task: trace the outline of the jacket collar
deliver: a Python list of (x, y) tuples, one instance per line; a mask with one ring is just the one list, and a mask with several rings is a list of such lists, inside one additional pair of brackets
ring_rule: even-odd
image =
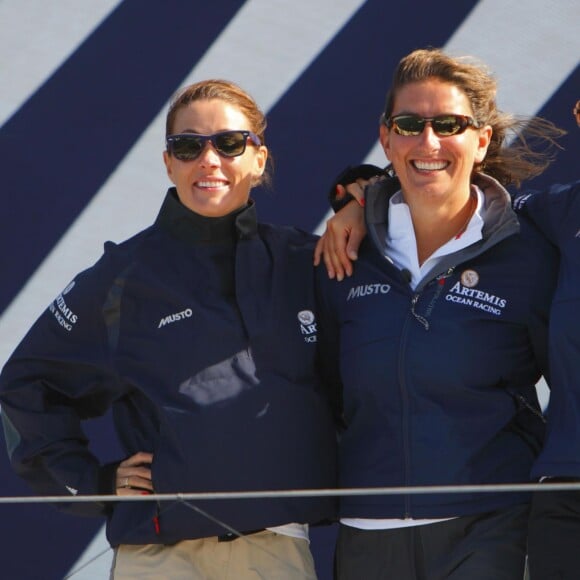
[[(472, 181), (484, 192), (486, 200), (486, 215), (482, 233), (484, 240), (492, 238), (497, 242), (496, 236), (507, 229), (509, 234), (517, 232), (519, 228), (517, 217), (511, 206), (511, 198), (509, 194), (501, 184), (493, 178), (484, 174), (477, 174)], [(388, 226), (388, 216), (389, 200), (400, 188), (400, 184), (396, 176), (379, 181), (368, 187), (365, 194), (365, 217), (369, 231), (374, 239), (380, 246), (384, 245), (379, 241), (386, 239), (386, 233)]]
[(199, 215), (183, 205), (179, 200), (175, 187), (170, 187), (167, 193), (155, 223), (159, 227), (182, 241), (193, 244), (223, 242), (234, 242), (239, 239), (252, 238), (257, 233), (257, 216), (254, 202), (250, 199), (246, 206), (224, 216), (215, 218)]
[[(477, 173), (472, 180), (484, 193), (486, 206), (482, 236), (482, 240), (468, 247), (442, 259), (436, 266), (437, 273), (455, 265), (458, 261), (462, 261), (480, 254), (504, 239), (519, 232), (519, 221), (511, 205), (511, 197), (504, 187), (495, 179), (487, 175)], [(400, 188), (400, 183), (396, 177), (390, 177), (367, 187), (365, 194), (365, 219), (369, 237), (382, 256), (386, 255), (386, 243), (388, 223), (388, 214), (389, 200)], [(419, 290), (433, 272), (429, 272), (418, 287)]]

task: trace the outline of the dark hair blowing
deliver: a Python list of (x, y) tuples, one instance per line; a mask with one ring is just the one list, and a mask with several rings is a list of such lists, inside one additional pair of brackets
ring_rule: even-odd
[(493, 76), (486, 66), (471, 57), (452, 57), (435, 48), (414, 50), (400, 61), (394, 73), (391, 87), (387, 95), (382, 120), (391, 116), (398, 91), (405, 85), (430, 79), (436, 79), (456, 86), (468, 97), (474, 117), (480, 126), (491, 125), (493, 132), (484, 162), (473, 167), (474, 173), (483, 172), (495, 178), (504, 185), (512, 184), (519, 187), (522, 181), (536, 176), (542, 173), (554, 158), (554, 147), (559, 147), (555, 140), (566, 133), (549, 121), (538, 117), (516, 117), (498, 110), (496, 102), (497, 85)]
[[(266, 118), (254, 99), (245, 91), (233, 82), (221, 79), (208, 79), (185, 87), (178, 91), (171, 99), (166, 119), (166, 137), (172, 134), (176, 115), (179, 110), (188, 106), (195, 101), (204, 100), (221, 100), (242, 112), (249, 122), (249, 129), (259, 137), (262, 145), (266, 145), (265, 138), (265, 130), (267, 126)], [(270, 154), (267, 161), (266, 171), (254, 185), (265, 184), (271, 184), (271, 172), (273, 163)]]

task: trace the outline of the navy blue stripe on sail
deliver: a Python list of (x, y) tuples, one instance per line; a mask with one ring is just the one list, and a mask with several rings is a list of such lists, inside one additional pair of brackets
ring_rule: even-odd
[(445, 10), (444, 19), (438, 3), (421, 3), (419, 16), (416, 3), (387, 3), (382, 0), (368, 0), (289, 91), (269, 113), (269, 145), (275, 159), (274, 191), (257, 196), (260, 220), (297, 225), (307, 230), (313, 230), (329, 209), (325, 194), (334, 177), (347, 165), (361, 163), (378, 139), (378, 122), (393, 70), (401, 57), (415, 48), (429, 45), (442, 47), (475, 4), (474, 0), (458, 3), (454, 11)]
[[(203, 54), (244, 2), (204, 3), (202, 18), (199, 3), (186, 0), (151, 1), (127, 0), (119, 5), (37, 92), (0, 129), (0, 158), (2, 162), (3, 209), (0, 213), (0, 268), (3, 276), (0, 291), (0, 313), (5, 308), (73, 221), (89, 202)], [(69, 517), (50, 506), (6, 505), (1, 512), (4, 520), (11, 523), (0, 530), (0, 544), (6, 547), (1, 567), (2, 578), (63, 578), (102, 524), (101, 520)], [(0, 453), (0, 475), (3, 496), (24, 495), (29, 491), (12, 471), (5, 453)], [(101, 425), (100, 444), (113, 449), (112, 432)], [(55, 543), (47, 538), (47, 530), (66, 535)], [(22, 546), (33, 547), (34, 558), (22, 557)], [(163, 137), (159, 135), (160, 151), (163, 146)]]
[[(0, 158), (5, 169), (2, 174), (5, 207), (0, 215), (0, 246), (5, 249), (1, 259), (3, 282), (0, 288), (0, 313), (4, 309), (68, 227), (96, 193), (202, 55), (244, 2), (204, 3), (201, 16), (199, 3), (186, 0), (171, 0), (163, 2), (145, 2), (130, 0), (121, 3), (81, 46), (7, 122), (0, 131)], [(164, 143), (160, 135), (160, 150)]]

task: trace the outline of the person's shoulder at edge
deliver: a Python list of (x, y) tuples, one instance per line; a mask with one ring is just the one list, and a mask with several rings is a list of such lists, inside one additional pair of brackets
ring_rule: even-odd
[(319, 236), (298, 227), (293, 226), (259, 222), (258, 229), (261, 237), (273, 240), (282, 243), (290, 244), (295, 247), (313, 248), (318, 240)]
[[(526, 216), (532, 220), (542, 231), (546, 235), (553, 241), (557, 238), (564, 222), (575, 218), (580, 211), (580, 180), (565, 184), (555, 184), (544, 190), (529, 191), (515, 195), (513, 201), (513, 206), (519, 217)], [(574, 210), (575, 206), (579, 209)]]

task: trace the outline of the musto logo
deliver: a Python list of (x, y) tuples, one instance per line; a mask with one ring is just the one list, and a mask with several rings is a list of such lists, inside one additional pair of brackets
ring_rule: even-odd
[(368, 284), (356, 286), (351, 288), (349, 292), (346, 300), (349, 301), (353, 299), (360, 298), (373, 295), (386, 294), (390, 291), (390, 284), (385, 284), (376, 283), (372, 284)]

